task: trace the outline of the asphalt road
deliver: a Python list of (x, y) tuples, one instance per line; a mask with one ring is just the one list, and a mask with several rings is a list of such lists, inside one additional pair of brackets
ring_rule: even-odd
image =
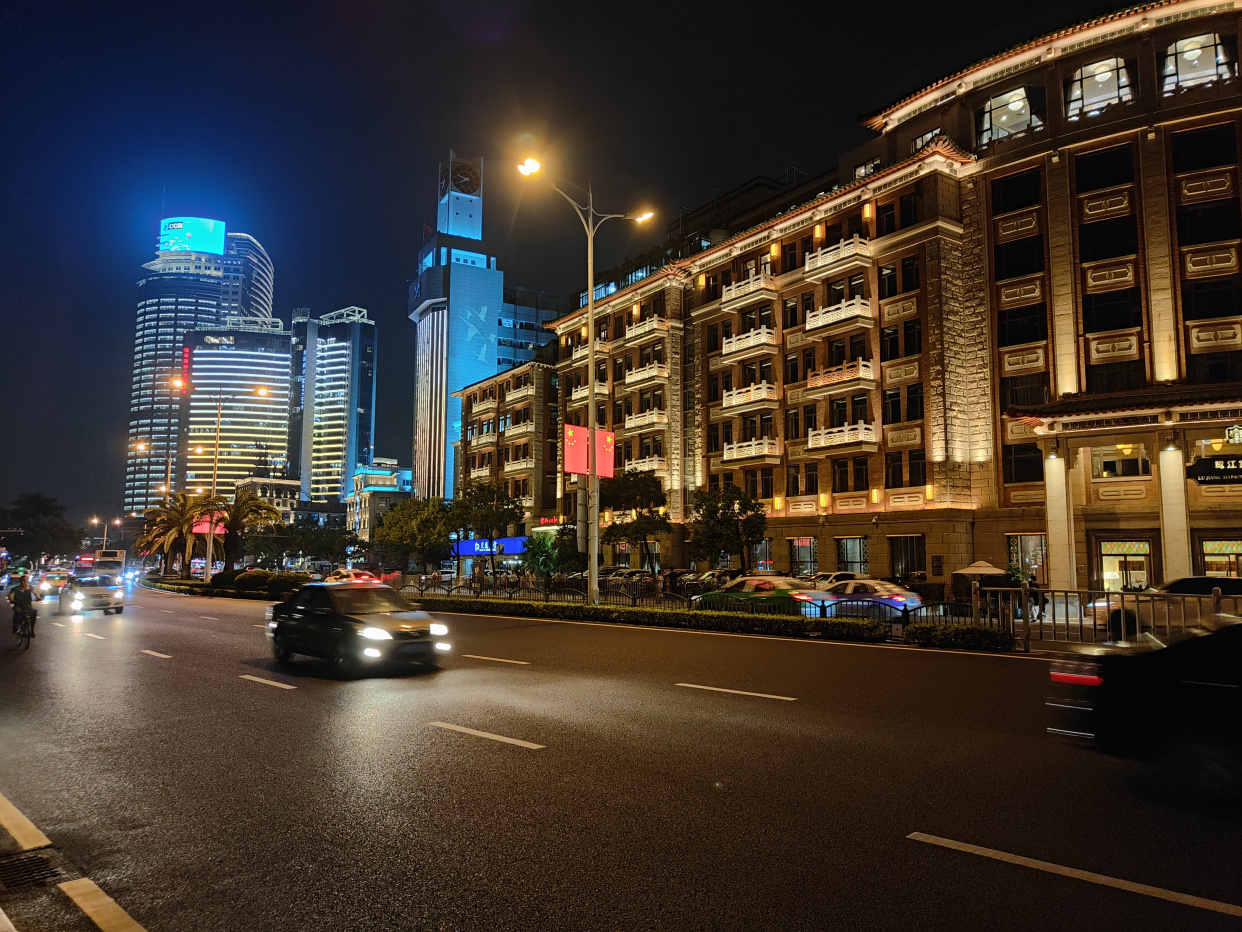
[[(0, 633), (0, 793), (50, 840), (57, 854), (147, 930), (459, 930), (1188, 929), (1241, 928), (1242, 919), (1197, 905), (1104, 885), (1095, 874), (1220, 903), (1242, 905), (1242, 818), (1151, 789), (1143, 770), (1049, 740), (1044, 733), (1047, 660), (490, 617), (446, 616), (452, 647), (439, 670), (343, 681), (317, 660), (274, 665), (262, 628), (264, 605), (137, 591), (123, 616), (56, 617), (45, 610), (34, 645), (22, 654)], [(52, 885), (0, 895), (0, 905), (18, 932), (95, 930), (69, 897)], [(912, 832), (1048, 863), (1043, 869), (909, 837)], [(17, 851), (16, 841), (0, 830), (0, 857)], [(1059, 867), (1091, 872), (1092, 878), (1064, 876)]]

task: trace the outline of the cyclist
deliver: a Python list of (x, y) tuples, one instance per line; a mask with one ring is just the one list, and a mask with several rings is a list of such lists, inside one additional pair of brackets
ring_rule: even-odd
[(37, 612), (33, 605), (33, 601), (41, 601), (40, 593), (31, 588), (28, 575), (23, 575), (16, 586), (12, 588), (8, 594), (8, 599), (13, 607), (13, 633), (17, 634), (19, 615), (23, 612), (29, 613), (30, 623), (30, 637), (35, 637), (35, 625), (37, 618)]

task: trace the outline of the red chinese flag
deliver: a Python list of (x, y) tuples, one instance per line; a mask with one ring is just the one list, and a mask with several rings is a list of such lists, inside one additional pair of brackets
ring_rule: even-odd
[(596, 475), (602, 478), (614, 478), (614, 464), (615, 432), (596, 429), (595, 434), (596, 468)]
[(589, 472), (587, 437), (587, 428), (565, 424), (564, 429), (564, 460), (566, 473), (585, 475)]

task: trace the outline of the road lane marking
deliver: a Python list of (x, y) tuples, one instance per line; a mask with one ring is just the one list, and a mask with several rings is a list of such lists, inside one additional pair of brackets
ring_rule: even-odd
[(677, 683), (676, 686), (706, 690), (764, 698), (774, 699), (784, 701), (797, 701), (795, 697), (791, 697), (729, 689), (717, 687), (685, 683)]
[(0, 909), (0, 932), (17, 932), (11, 923), (2, 909)]
[(476, 655), (462, 654), (461, 656), (473, 659), (477, 659), (489, 661), (507, 663), (511, 664), (530, 665), (530, 662), (482, 656), (480, 655)]
[(430, 722), (429, 725), (470, 735), (510, 744), (532, 750), (544, 749), (546, 746), (536, 744), (518, 739), (508, 737), (442, 722)]
[(905, 836), (909, 839), (981, 856), (1029, 868), (1093, 883), (1233, 916), (1242, 917), (1242, 906), (1235, 905), (1112, 877), (979, 846), (918, 832)]
[(66, 625), (62, 623), (55, 622), (51, 622), (52, 625), (60, 627), (66, 627)]
[(88, 632), (84, 632), (85, 636), (90, 637), (97, 639), (107, 639), (106, 637), (95, 634)]
[(213, 616), (208, 616), (202, 615), (204, 616), (199, 616), (200, 618), (208, 620), (219, 620), (217, 617)]
[(260, 628), (266, 628), (269, 627), (265, 624), (253, 624), (252, 626)]
[(160, 610), (164, 613), (171, 614), (175, 614), (175, 612), (171, 610)]
[(58, 884), (59, 888), (87, 915), (102, 932), (145, 932), (145, 928), (131, 918), (112, 898), (107, 896), (94, 882), (86, 877)]
[(139, 652), (155, 657), (165, 659), (171, 659), (171, 655), (161, 653), (150, 650), (144, 649)]
[(14, 839), (23, 850), (30, 850), (50, 846), (50, 840), (40, 831), (11, 803), (4, 796), (0, 794), (0, 824)]
[(250, 675), (240, 675), (240, 678), (251, 681), (290, 690), (298, 688), (292, 685)]

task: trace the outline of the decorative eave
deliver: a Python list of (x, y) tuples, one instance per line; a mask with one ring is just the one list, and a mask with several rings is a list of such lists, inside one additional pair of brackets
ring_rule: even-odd
[(1162, 385), (1135, 391), (1100, 395), (1070, 395), (1048, 404), (1010, 407), (1004, 415), (1031, 427), (1036, 435), (1045, 436), (1056, 433), (1086, 431), (1119, 431), (1207, 425), (1217, 421), (1238, 421), (1242, 412), (1242, 383), (1220, 385), (1198, 385), (1176, 384)]
[[(1137, 33), (1175, 21), (1235, 10), (1235, 3), (1230, 0), (1164, 0), (1130, 8), (1048, 34), (990, 57), (938, 81), (874, 114), (859, 118), (863, 125), (877, 132), (885, 132), (914, 116), (973, 90), (1066, 54), (1072, 54), (1090, 46)], [(1159, 12), (1165, 15), (1150, 15)]]

